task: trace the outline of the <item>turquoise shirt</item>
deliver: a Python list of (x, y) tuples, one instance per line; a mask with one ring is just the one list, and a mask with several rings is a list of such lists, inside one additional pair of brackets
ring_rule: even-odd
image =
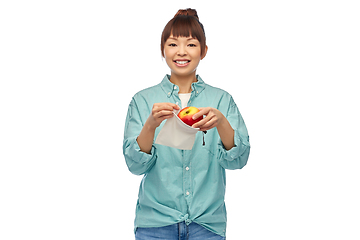
[[(135, 230), (139, 227), (161, 227), (184, 221), (188, 224), (194, 222), (221, 236), (225, 236), (226, 230), (226, 211), (224, 199), (226, 182), (225, 175), (225, 169), (241, 169), (246, 165), (250, 151), (249, 136), (243, 119), (231, 95), (221, 89), (213, 87), (207, 84), (197, 75), (197, 82), (192, 83), (192, 91), (188, 106), (203, 107), (212, 107), (220, 110), (230, 123), (235, 132), (235, 146), (227, 152), (221, 141), (216, 128), (209, 130), (205, 136), (205, 146), (203, 146), (203, 133), (198, 131), (192, 150), (181, 150), (153, 143), (151, 154), (141, 152), (136, 140), (151, 112), (154, 103), (167, 102), (180, 104), (180, 99), (178, 95), (179, 87), (169, 81), (170, 76), (166, 75), (160, 84), (150, 87), (135, 94), (130, 103), (127, 115), (124, 134), (123, 151), (128, 168), (133, 174), (140, 175), (144, 174), (140, 187), (136, 209)], [(156, 129), (154, 141), (162, 127), (164, 122)]]

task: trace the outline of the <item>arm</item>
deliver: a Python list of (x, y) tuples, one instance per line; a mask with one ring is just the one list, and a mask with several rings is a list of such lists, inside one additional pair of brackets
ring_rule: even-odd
[(200, 112), (194, 115), (194, 120), (202, 115), (207, 115), (204, 119), (193, 125), (193, 127), (199, 127), (201, 131), (207, 130), (216, 127), (220, 137), (220, 140), (218, 144), (217, 158), (221, 166), (226, 169), (240, 169), (246, 165), (250, 151), (250, 146), (248, 133), (243, 119), (237, 107), (232, 98), (230, 97), (227, 110), (223, 109), (226, 116), (222, 114), (219, 110), (212, 108), (200, 108)]
[[(133, 174), (140, 175), (146, 173), (155, 164), (157, 156), (156, 153), (156, 149), (153, 145), (154, 132), (156, 128), (151, 128), (151, 126), (154, 127), (153, 123), (151, 116), (154, 114), (151, 114), (144, 124), (140, 113), (141, 111), (138, 107), (135, 98), (130, 103), (126, 119), (125, 126), (123, 146), (123, 152), (125, 159), (127, 165), (129, 169)], [(158, 125), (165, 119), (169, 117), (164, 115), (165, 112), (156, 114), (157, 118), (155, 118)], [(160, 110), (154, 112), (160, 112), (164, 109)], [(154, 104), (153, 111), (155, 106), (159, 104)]]
[(221, 166), (226, 169), (240, 169), (244, 167), (247, 163), (250, 152), (250, 148), (249, 137), (245, 123), (237, 107), (232, 98), (231, 98), (229, 103), (229, 107), (227, 112), (226, 117), (228, 121), (231, 125), (234, 130), (234, 147), (227, 152), (219, 141), (218, 145), (218, 160)]
[(231, 149), (235, 146), (234, 139), (235, 132), (234, 131), (230, 124), (223, 114), (219, 113), (223, 116), (222, 117), (219, 124), (218, 123), (217, 130), (218, 132), (221, 140), (226, 150), (230, 150)]
[(156, 149), (154, 148), (151, 149), (151, 154), (147, 154), (141, 151), (136, 139), (140, 132), (143, 126), (143, 117), (140, 113), (142, 112), (141, 107), (138, 106), (137, 101), (133, 98), (129, 105), (127, 116), (125, 122), (124, 136), (123, 145), (123, 153), (128, 168), (130, 172), (136, 175), (141, 175), (147, 172), (153, 166), (156, 161)]

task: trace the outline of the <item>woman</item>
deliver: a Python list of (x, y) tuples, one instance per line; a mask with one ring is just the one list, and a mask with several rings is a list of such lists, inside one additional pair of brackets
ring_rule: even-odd
[[(144, 174), (140, 187), (136, 210), (135, 229), (136, 240), (151, 239), (225, 239), (226, 231), (226, 212), (224, 200), (225, 190), (225, 169), (240, 169), (246, 165), (250, 149), (248, 133), (242, 117), (231, 95), (221, 89), (213, 87), (205, 83), (195, 72), (199, 63), (206, 55), (207, 49), (204, 29), (194, 9), (187, 9), (178, 11), (165, 27), (162, 34), (161, 43), (161, 51), (171, 71), (171, 75), (166, 75), (159, 84), (141, 91), (134, 95), (130, 103), (126, 121), (123, 146), (123, 151), (128, 168), (134, 174), (140, 175)], [(194, 119), (205, 116), (202, 120), (192, 126), (208, 133), (205, 136), (205, 146), (203, 146), (202, 133), (198, 133), (192, 150), (181, 150), (153, 143), (165, 120), (174, 116), (173, 111), (181, 109), (178, 105), (181, 101), (182, 109), (186, 106), (196, 106), (201, 111), (194, 115)]]

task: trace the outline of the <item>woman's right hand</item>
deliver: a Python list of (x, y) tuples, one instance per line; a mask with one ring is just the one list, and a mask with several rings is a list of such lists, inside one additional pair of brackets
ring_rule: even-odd
[(161, 122), (174, 116), (173, 114), (173, 110), (179, 110), (180, 108), (179, 106), (173, 103), (170, 103), (166, 102), (164, 103), (155, 103), (153, 106), (152, 111), (146, 122), (151, 129), (154, 130), (161, 124)]
[(170, 103), (155, 103), (153, 106), (152, 111), (146, 122), (142, 129), (142, 130), (137, 138), (137, 141), (141, 151), (150, 154), (151, 152), (154, 137), (155, 131), (156, 128), (160, 125), (163, 120), (168, 119), (174, 116), (173, 111), (174, 109), (179, 110), (180, 108), (176, 104)]

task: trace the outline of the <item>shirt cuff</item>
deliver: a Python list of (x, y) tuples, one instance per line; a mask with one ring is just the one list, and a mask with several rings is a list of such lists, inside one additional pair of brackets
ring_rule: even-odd
[(234, 144), (236, 145), (229, 150), (226, 150), (221, 140), (221, 138), (218, 143), (218, 148), (220, 152), (220, 159), (222, 159), (228, 161), (232, 161), (240, 157), (250, 146), (248, 137), (241, 136), (238, 130), (234, 130)]
[(153, 144), (151, 150), (150, 154), (146, 153), (141, 151), (137, 141), (137, 137), (133, 137), (135, 138), (131, 139), (129, 146), (127, 150), (129, 158), (133, 160), (133, 161), (141, 164), (145, 164), (149, 162), (154, 156), (156, 154), (154, 154), (156, 149), (154, 145)]

